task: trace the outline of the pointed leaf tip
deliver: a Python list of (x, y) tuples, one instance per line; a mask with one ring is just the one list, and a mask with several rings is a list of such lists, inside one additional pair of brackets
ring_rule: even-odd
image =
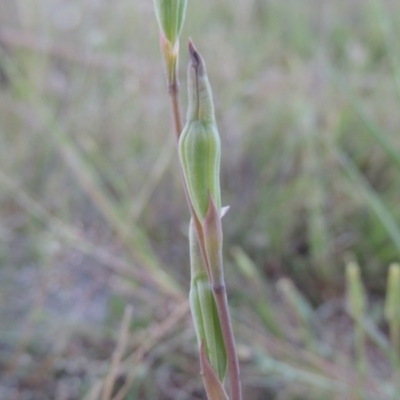
[(192, 62), (198, 60), (198, 53), (191, 38), (188, 39), (188, 44), (189, 54), (192, 60)]
[(225, 216), (225, 215), (229, 210), (230, 206), (228, 205), (229, 206), (225, 206), (221, 208), (221, 218)]
[(188, 44), (189, 52), (191, 53), (196, 50), (193, 42), (190, 36), (188, 40)]
[[(208, 232), (212, 232), (218, 240), (222, 241), (222, 232), (221, 219), (222, 217), (210, 192), (209, 195), (208, 209), (205, 217), (204, 224), (204, 229)], [(224, 213), (228, 210), (224, 211)]]
[(204, 73), (204, 63), (202, 58), (200, 54), (194, 45), (193, 41), (189, 38), (188, 45), (189, 53), (190, 57), (191, 65), (196, 71), (198, 75), (203, 75)]
[(203, 340), (200, 345), (200, 357), (201, 369), (205, 388), (207, 394), (208, 400), (229, 400), (223, 385), (219, 380), (214, 370), (213, 370), (205, 352)]

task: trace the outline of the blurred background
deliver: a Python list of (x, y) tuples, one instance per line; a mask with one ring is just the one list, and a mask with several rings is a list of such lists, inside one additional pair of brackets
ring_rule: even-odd
[[(187, 226), (190, 220), (179, 175), (168, 97), (159, 50), (158, 31), (151, 0), (1, 0), (0, 7), (0, 399), (7, 400), (205, 399), (199, 369), (197, 346), (187, 301), (189, 278)], [(226, 280), (242, 372), (246, 400), (399, 399), (396, 316), (384, 312), (388, 266), (400, 259), (400, 113), (400, 2), (393, 0), (220, 0), (211, 2), (189, 1), (185, 25), (181, 38), (181, 83), (183, 110), (186, 96), (187, 39), (190, 35), (205, 59), (213, 89), (222, 146), (222, 178), (223, 202), (231, 207), (223, 221)], [(346, 278), (346, 264), (356, 289), (352, 292)]]

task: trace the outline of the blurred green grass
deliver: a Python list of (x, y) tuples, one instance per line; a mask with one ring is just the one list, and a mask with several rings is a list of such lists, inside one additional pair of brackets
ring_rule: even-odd
[[(0, 5), (0, 313), (0, 398), (81, 399), (106, 375), (126, 303), (134, 304), (130, 339), (126, 351), (133, 354), (134, 373), (128, 357), (117, 382), (120, 387), (133, 376), (134, 383), (127, 399), (200, 399), (202, 395), (193, 330), (187, 310), (179, 311), (188, 289), (189, 277), (186, 225), (189, 217), (179, 177), (152, 2), (143, 0), (117, 2), (41, 0), (27, 2), (7, 0)], [(227, 279), (241, 356), (246, 399), (317, 399), (354, 398), (349, 388), (358, 378), (353, 376), (352, 322), (343, 307), (345, 264), (349, 256), (358, 259), (369, 295), (373, 323), (384, 327), (382, 308), (388, 264), (400, 258), (399, 164), (400, 157), (399, 114), (400, 47), (396, 40), (400, 31), (400, 7), (397, 1), (259, 0), (230, 2), (221, 0), (213, 3), (189, 2), (187, 18), (182, 36), (181, 79), (183, 105), (185, 97), (186, 37), (191, 36), (205, 57), (213, 89), (223, 149), (222, 170), (223, 201), (231, 207), (224, 221)], [(389, 398), (390, 361), (370, 342), (368, 349), (370, 367), (366, 389), (379, 398)], [(295, 310), (279, 287), (288, 277), (311, 315)], [(167, 325), (176, 312), (175, 326)]]

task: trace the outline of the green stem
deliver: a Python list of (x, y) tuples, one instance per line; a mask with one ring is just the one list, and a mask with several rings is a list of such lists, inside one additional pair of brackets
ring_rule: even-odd
[(176, 69), (173, 75), (173, 81), (169, 85), (168, 89), (170, 97), (171, 103), (172, 114), (177, 141), (179, 140), (180, 134), (182, 131), (182, 115), (179, 97), (179, 83), (176, 74)]

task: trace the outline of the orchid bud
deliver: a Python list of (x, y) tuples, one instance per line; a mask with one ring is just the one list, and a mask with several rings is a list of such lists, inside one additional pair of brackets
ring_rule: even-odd
[(220, 168), (221, 146), (220, 139), (215, 120), (211, 89), (208, 79), (204, 61), (191, 42), (189, 42), (190, 61), (188, 69), (188, 99), (189, 103), (187, 115), (187, 121), (179, 140), (179, 155), (188, 191), (189, 198), (198, 219), (203, 222), (208, 210), (209, 198), (211, 196), (220, 214), (221, 208), (219, 173)]

